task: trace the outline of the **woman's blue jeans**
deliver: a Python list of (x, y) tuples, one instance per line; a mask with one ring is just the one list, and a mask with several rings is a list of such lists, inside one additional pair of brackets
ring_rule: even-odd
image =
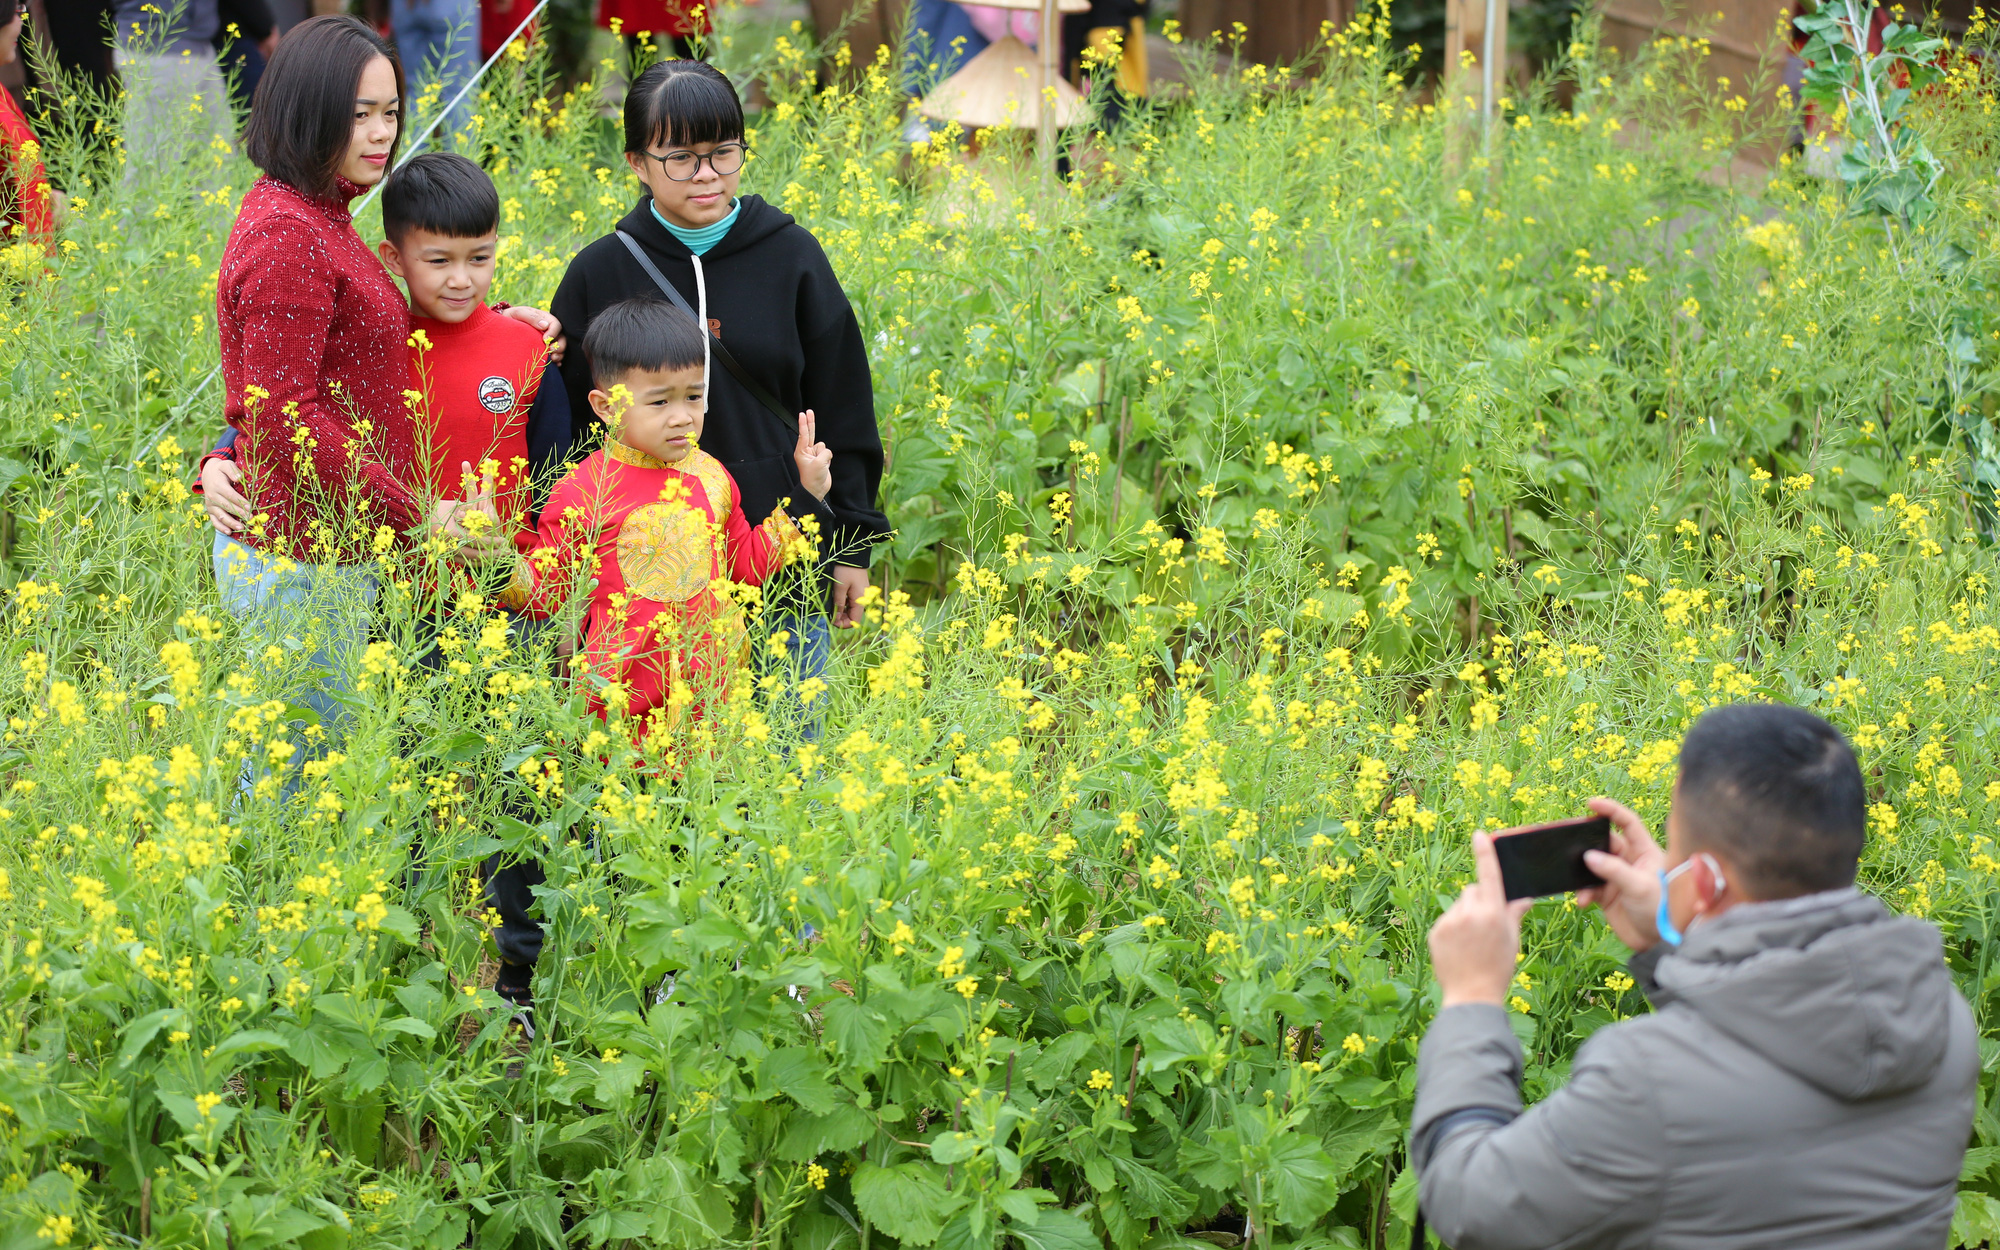
[(369, 639), (379, 584), (372, 570), (360, 565), (305, 564), (260, 552), (232, 538), (217, 535), (211, 551), (222, 607), (243, 624), (260, 691), (312, 709), (323, 733), (304, 737), (288, 771), (283, 794), (288, 800), (298, 785), (298, 764), (324, 754), (342, 738), (350, 714), (344, 700), (354, 689), (354, 679)]

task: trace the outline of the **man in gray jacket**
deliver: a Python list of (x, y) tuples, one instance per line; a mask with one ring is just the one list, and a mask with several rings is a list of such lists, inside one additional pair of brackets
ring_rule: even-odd
[(1429, 938), (1443, 1003), (1421, 1046), (1412, 1141), (1422, 1212), (1453, 1250), (1553, 1250), (1560, 1247), (1809, 1247), (1832, 1250), (1946, 1246), (1980, 1067), (1974, 1022), (1942, 959), (1940, 936), (1930, 923), (1894, 914), (1852, 885), (1865, 835), (1864, 785), (1849, 743), (1822, 719), (1787, 705), (1738, 705), (1708, 711), (1685, 736), (1663, 854), (1633, 811), (1604, 799), (1589, 805), (1614, 823), (1613, 856), (1589, 852), (1590, 865), (1608, 884), (1585, 895), (1634, 954), (1629, 967), (1655, 1011), (1599, 1030), (1578, 1052), (1563, 1088), (1524, 1113), (1518, 1092), (1523, 1060), (1504, 1005), (1514, 976), (1524, 902), (1506, 902), (1490, 838), (1473, 836), (1478, 879), (1438, 921)]

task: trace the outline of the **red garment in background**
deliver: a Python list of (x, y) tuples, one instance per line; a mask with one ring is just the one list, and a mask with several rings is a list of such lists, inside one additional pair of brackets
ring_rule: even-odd
[[(17, 225), (26, 236), (46, 238), (54, 232), (53, 199), (39, 155), (40, 146), (28, 122), (9, 92), (0, 88), (0, 138), (4, 138), (7, 149), (5, 156), (11, 168), (6, 195), (5, 218), (8, 234), (12, 236)], [(33, 144), (34, 157), (30, 160), (25, 152)]]
[(269, 176), (260, 178), (245, 196), (219, 266), (216, 302), (226, 419), (242, 434), (237, 447), (253, 509), (268, 516), (263, 533), (242, 536), (252, 546), (309, 564), (364, 560), (375, 527), (410, 530), (425, 520), (423, 504), (411, 487), (422, 480), (414, 459), (414, 422), (403, 394), (410, 381), (408, 304), (380, 261), (354, 231), (347, 205), (365, 189), (341, 179), (333, 195), (316, 200)]
[[(480, 0), (480, 12), (481, 62), (491, 59), (534, 6), (535, 0)], [(523, 39), (531, 43), (536, 31), (536, 26), (530, 26)]]
[(708, 34), (712, 28), (711, 7), (700, 0), (602, 0), (597, 19), (599, 27), (611, 29), (614, 18), (618, 20), (620, 33), (631, 36), (645, 32), (679, 38), (694, 34)]

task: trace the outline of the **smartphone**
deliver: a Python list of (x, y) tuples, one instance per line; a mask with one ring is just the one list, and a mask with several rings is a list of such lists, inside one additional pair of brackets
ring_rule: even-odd
[(1603, 884), (1603, 879), (1588, 868), (1583, 859), (1585, 850), (1610, 851), (1610, 821), (1604, 817), (1585, 817), (1501, 830), (1491, 835), (1502, 878), (1505, 897), (1510, 900), (1566, 893)]

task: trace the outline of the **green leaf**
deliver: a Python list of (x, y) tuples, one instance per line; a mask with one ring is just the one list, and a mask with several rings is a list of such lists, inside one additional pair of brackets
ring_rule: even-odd
[(600, 1062), (597, 1066), (597, 1078), (594, 1088), (594, 1096), (597, 1104), (608, 1107), (618, 1107), (630, 1100), (644, 1080), (646, 1067), (635, 1055), (624, 1055), (611, 1062)]
[(1057, 1209), (1044, 1209), (1032, 1226), (1014, 1225), (1007, 1230), (1021, 1243), (1023, 1250), (1103, 1250), (1102, 1244), (1085, 1221), (1068, 1211)]
[(942, 1169), (926, 1162), (912, 1161), (886, 1168), (864, 1160), (852, 1176), (852, 1192), (859, 1211), (869, 1222), (903, 1243), (926, 1247), (936, 1240), (954, 1204), (944, 1185)]
[(765, 1098), (781, 1093), (789, 1096), (808, 1112), (815, 1115), (829, 1114), (838, 1104), (837, 1092), (827, 1078), (824, 1061), (816, 1051), (805, 1047), (788, 1047), (775, 1050), (765, 1056), (760, 1065), (759, 1091)]
[(890, 1038), (889, 1024), (878, 1014), (865, 1005), (845, 995), (837, 995), (822, 1005), (822, 1021), (825, 1038), (843, 1058), (849, 1068), (864, 1072), (872, 1071), (881, 1064)]
[(1048, 1044), (1047, 1048), (1027, 1066), (1025, 1075), (1035, 1087), (1046, 1092), (1071, 1076), (1079, 1063), (1095, 1044), (1093, 1037), (1087, 1032), (1067, 1032)]
[(1976, 1191), (1960, 1190), (1957, 1195), (1957, 1205), (1951, 1228), (1950, 1243), (1955, 1246), (1977, 1246), (2000, 1238), (2000, 1200), (1991, 1195)]
[(413, 1017), (406, 1016), (389, 1019), (382, 1023), (382, 1027), (390, 1031), (402, 1033), (428, 1040), (436, 1039), (436, 1030), (429, 1024)]
[(258, 1029), (238, 1032), (215, 1045), (209, 1053), (210, 1058), (241, 1052), (259, 1053), (287, 1048), (287, 1039), (274, 1030)]
[(837, 1106), (831, 1113), (821, 1116), (794, 1114), (787, 1119), (785, 1131), (775, 1151), (779, 1159), (792, 1162), (806, 1162), (828, 1152), (844, 1152), (857, 1148), (874, 1134), (875, 1126), (867, 1112), (850, 1103)]
[(180, 1008), (165, 1008), (136, 1019), (124, 1028), (125, 1038), (117, 1059), (117, 1065), (122, 1069), (130, 1066), (159, 1032), (169, 1025), (179, 1028), (185, 1024), (185, 1014)]
[(1151, 1167), (1132, 1159), (1114, 1155), (1109, 1159), (1117, 1174), (1121, 1196), (1129, 1214), (1140, 1221), (1157, 1218), (1176, 1228), (1187, 1220), (1194, 1208), (1194, 1195)]
[(1243, 1178), (1237, 1134), (1232, 1128), (1218, 1128), (1211, 1131), (1205, 1141), (1183, 1143), (1179, 1151), (1178, 1160), (1182, 1171), (1198, 1183), (1212, 1190), (1227, 1191), (1238, 1185)]
[(1273, 1198), (1278, 1222), (1295, 1227), (1303, 1227), (1312, 1223), (1329, 1210), (1340, 1194), (1337, 1174), (1329, 1157), (1310, 1136), (1279, 1131), (1266, 1142), (1267, 1160), (1260, 1173), (1267, 1191)]
[(979, 1207), (971, 1210), (961, 1211), (948, 1220), (936, 1239), (936, 1250), (993, 1250), (998, 1230), (994, 1221), (983, 1218), (976, 1222), (973, 1216), (985, 1214)]

